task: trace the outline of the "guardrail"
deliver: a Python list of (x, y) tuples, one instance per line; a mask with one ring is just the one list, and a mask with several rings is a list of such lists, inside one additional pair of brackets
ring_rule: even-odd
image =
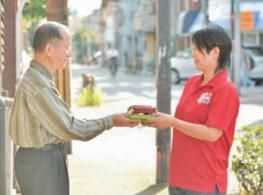
[(12, 141), (9, 136), (9, 132), (8, 128), (9, 124), (9, 119), (11, 108), (13, 103), (13, 99), (1, 96), (0, 97), (0, 195), (15, 195), (16, 193), (15, 186), (13, 169), (14, 155), (14, 145)]

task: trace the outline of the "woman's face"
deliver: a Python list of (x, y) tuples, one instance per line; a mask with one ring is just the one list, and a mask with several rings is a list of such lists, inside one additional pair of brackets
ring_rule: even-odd
[(216, 47), (212, 49), (209, 53), (204, 49), (200, 50), (193, 44), (192, 47), (192, 54), (195, 66), (196, 69), (202, 71), (202, 72), (206, 72), (215, 71), (217, 67), (218, 53), (218, 48)]

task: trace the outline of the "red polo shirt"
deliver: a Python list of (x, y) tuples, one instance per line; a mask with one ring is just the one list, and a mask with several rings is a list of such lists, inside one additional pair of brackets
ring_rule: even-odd
[(198, 192), (213, 192), (216, 184), (221, 192), (226, 192), (227, 184), (227, 173), (229, 153), (233, 140), (235, 125), (240, 103), (238, 93), (234, 85), (227, 77), (227, 71), (225, 70), (219, 73), (204, 86), (200, 86), (202, 79), (202, 75), (194, 76), (187, 81), (182, 95), (175, 112), (175, 117), (182, 120), (198, 124), (203, 124), (223, 131), (222, 136), (214, 142), (201, 141), (201, 140), (190, 137), (174, 129), (173, 132), (173, 141), (170, 162), (169, 185)]

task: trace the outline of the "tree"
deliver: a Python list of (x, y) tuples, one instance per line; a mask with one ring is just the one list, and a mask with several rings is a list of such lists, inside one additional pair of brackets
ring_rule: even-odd
[(77, 30), (76, 31), (73, 36), (74, 57), (74, 61), (78, 63), (87, 63), (91, 54), (91, 50), (93, 49), (95, 42), (95, 34), (92, 30), (87, 27), (82, 27)]
[(46, 17), (46, 0), (29, 0), (26, 4), (23, 11), (23, 15), (25, 20), (29, 22), (33, 21), (40, 20)]
[(30, 44), (31, 46), (33, 35), (33, 33), (36, 27), (41, 20), (46, 18), (46, 0), (28, 0), (23, 10), (23, 18), (22, 20), (23, 32), (27, 33), (28, 41)]

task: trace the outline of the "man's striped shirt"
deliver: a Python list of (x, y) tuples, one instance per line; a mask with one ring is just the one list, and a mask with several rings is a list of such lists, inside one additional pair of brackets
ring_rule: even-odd
[(23, 147), (42, 147), (47, 144), (59, 143), (73, 139), (84, 140), (88, 140), (103, 132), (104, 130), (112, 128), (112, 117), (110, 116), (94, 120), (81, 119), (75, 118), (68, 106), (61, 98), (56, 88), (52, 74), (42, 65), (33, 60), (30, 65), (30, 66), (19, 83), (17, 88), (13, 107), (10, 118), (10, 135), (14, 142), (16, 144)]

